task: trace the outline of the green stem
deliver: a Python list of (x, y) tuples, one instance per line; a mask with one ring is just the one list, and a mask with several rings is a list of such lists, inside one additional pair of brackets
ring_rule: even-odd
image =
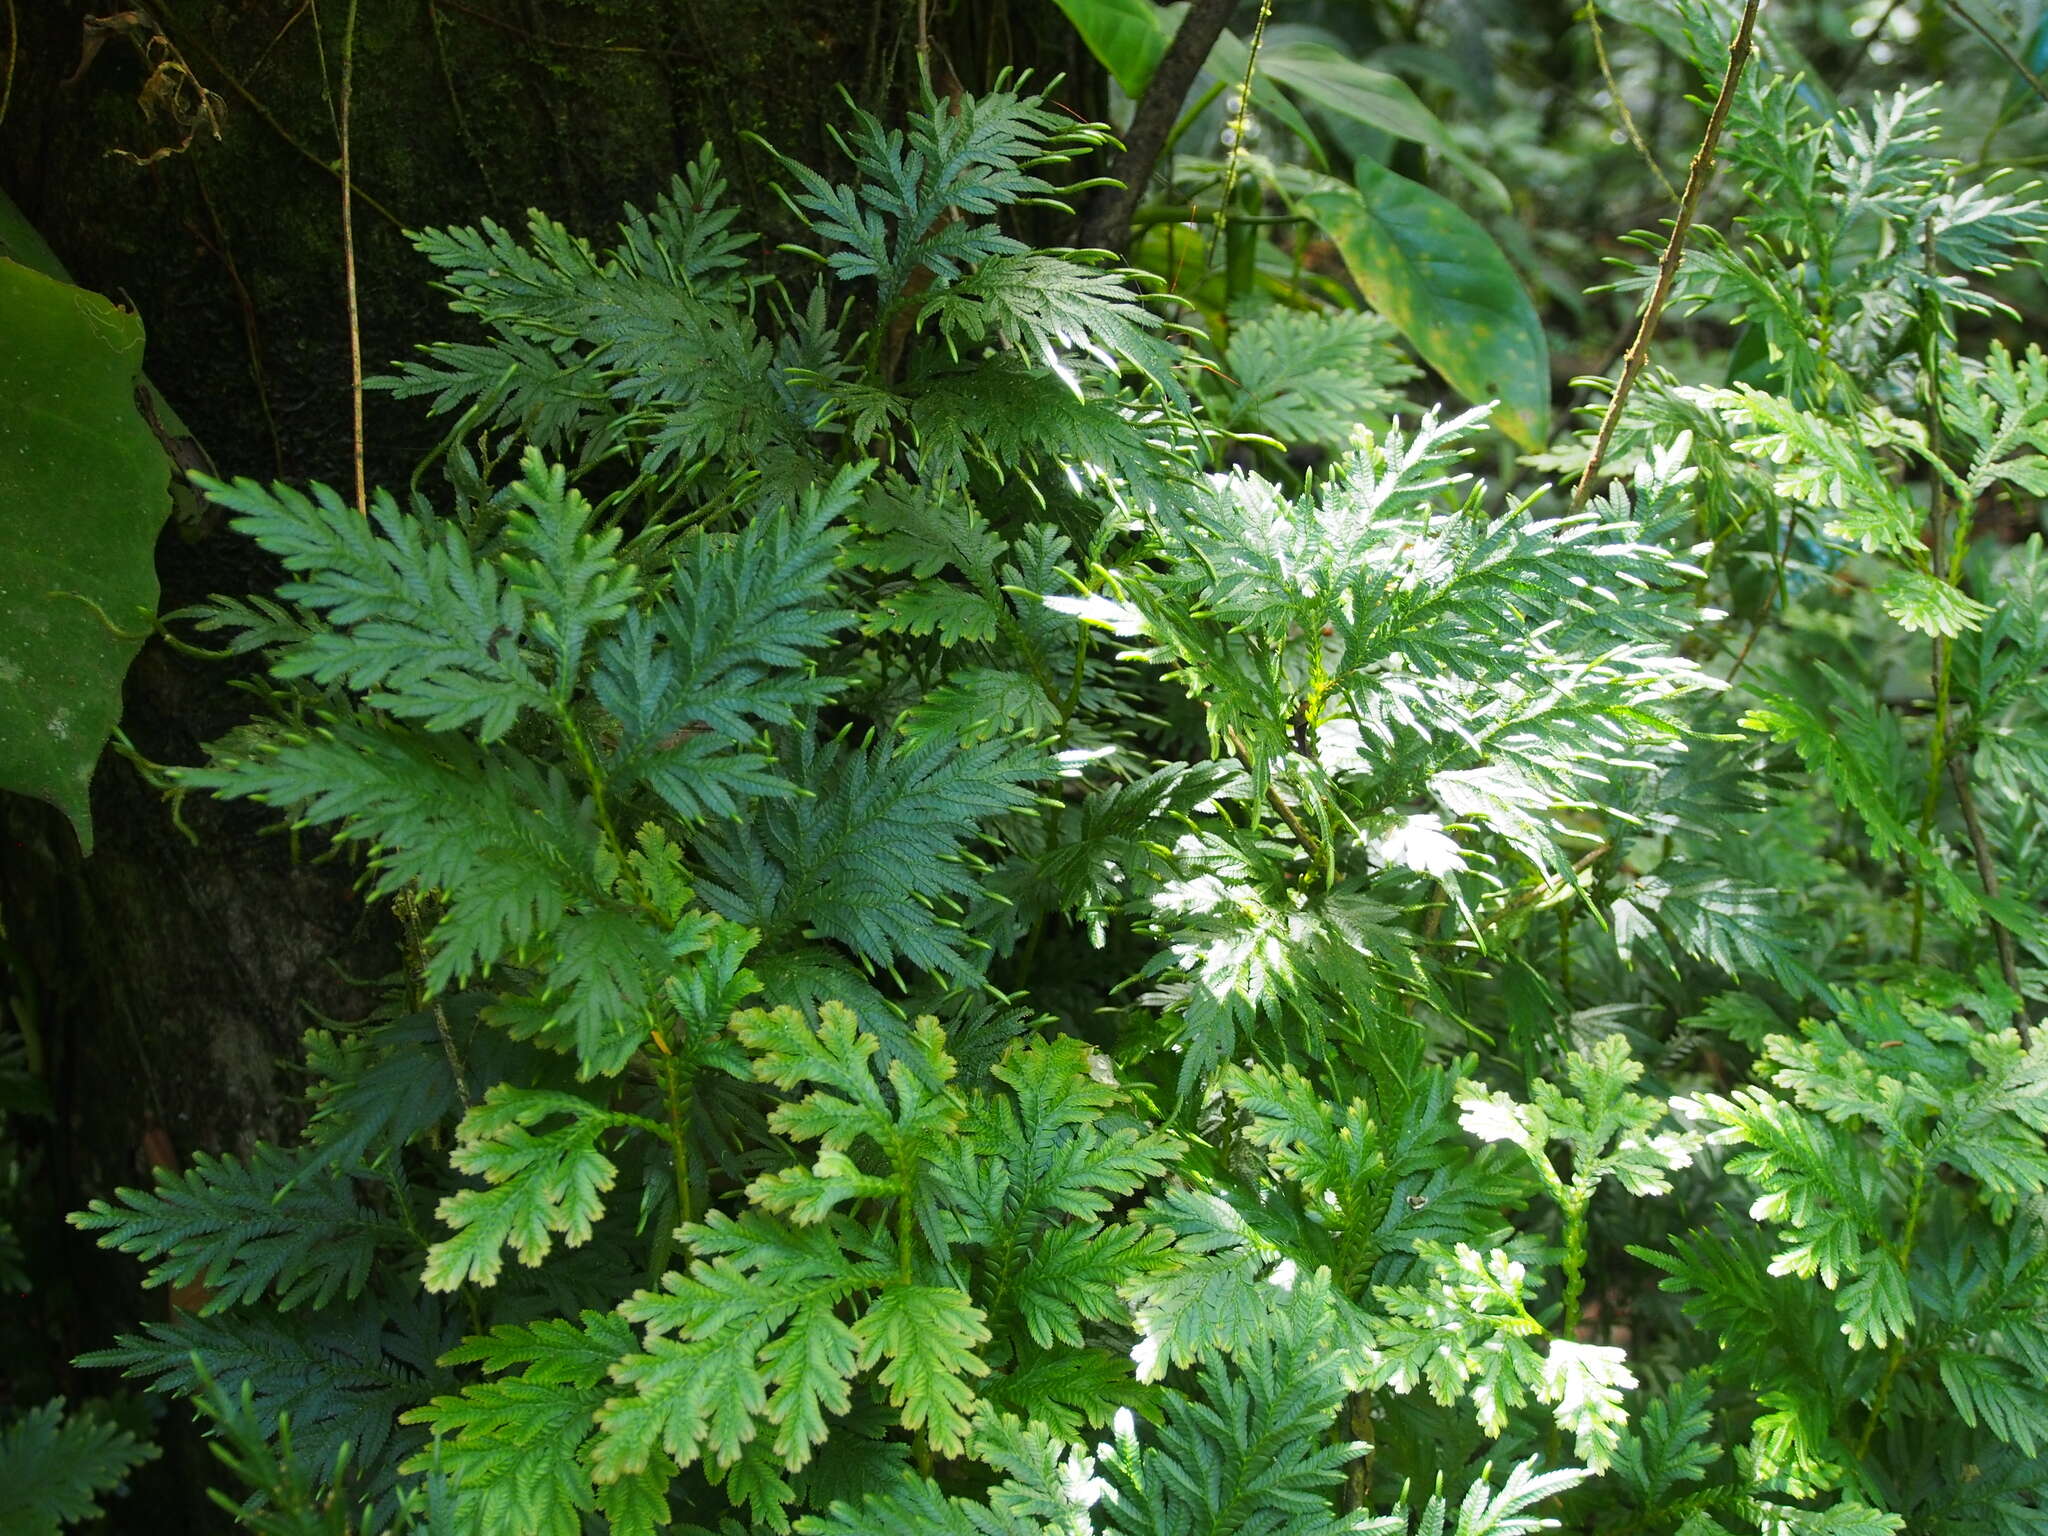
[(564, 736), (589, 784), (595, 812), (608, 848), (621, 870), (626, 869), (626, 848), (614, 824), (606, 798), (604, 775), (586, 735), (575, 720), (566, 700), (558, 697), (555, 701), (555, 714)]
[(913, 1226), (910, 1194), (907, 1189), (898, 1199), (896, 1215), (897, 1219), (897, 1237), (900, 1279), (905, 1286), (914, 1283), (914, 1271)]
[(681, 1060), (671, 1055), (663, 1060), (664, 1093), (668, 1118), (667, 1138), (672, 1148), (679, 1226), (692, 1223), (696, 1217), (691, 1186), (686, 1121), (693, 1094)]
[(2044, 103), (2048, 103), (2048, 86), (2009, 45), (1958, 0), (1945, 0), (1947, 8), (1975, 32), (2013, 70), (2024, 80), (2027, 85)]
[[(1951, 705), (1950, 668), (1952, 649), (1942, 637), (1933, 638), (1933, 665), (1935, 688), (1935, 723), (1918, 832), (1923, 844), (1930, 834), (1938, 806), (1940, 786), (1946, 771)], [(1924, 941), (1926, 902), (1925, 883), (1923, 879), (1915, 882), (1909, 957), (1916, 966), (1921, 961)]]
[[(1938, 312), (1929, 305), (1920, 318), (1925, 421), (1933, 472), (1930, 480), (1928, 573), (1954, 587), (1959, 581), (1970, 511), (1966, 504), (1954, 508), (1954, 527), (1948, 526), (1948, 508), (1942, 476), (1943, 426), (1940, 378), (1942, 329)], [(1931, 639), (1936, 715), (1919, 826), (1919, 838), (1924, 844), (1932, 830), (1946, 768), (1950, 731), (1950, 695), (1952, 647), (1938, 634)], [(1914, 882), (1910, 958), (1917, 965), (1923, 952), (1926, 905), (1925, 881)], [(1936, 265), (1931, 224), (1926, 239), (1926, 260), (1931, 276)], [(1944, 563), (1943, 545), (1949, 546)]]
[[(2000, 882), (1990, 845), (1979, 815), (1963, 756), (1951, 753), (1948, 768), (1980, 878), (1988, 899), (1996, 901), (2000, 895)], [(2021, 988), (2013, 935), (1998, 918), (1986, 915), (1993, 933), (2003, 979), (2014, 996), (2015, 1025), (2022, 1050), (2031, 1051), (2032, 1043), (2026, 1000)]]
[(1219, 214), (1208, 257), (1209, 264), (1214, 267), (1215, 241), (1225, 236), (1244, 156), (1244, 141), (1250, 120), (1250, 104), (1256, 68), (1272, 8), (1272, 0), (1262, 0), (1247, 55), (1237, 111), (1234, 118), (1222, 191), (1219, 200)]
[(1558, 1336), (1567, 1340), (1575, 1340), (1584, 1290), (1587, 1253), (1587, 1212), (1591, 1191), (1573, 1190), (1562, 1203), (1564, 1222), (1564, 1246), (1563, 1263), (1564, 1291)]
[[(1888, 1350), (1887, 1364), (1857, 1445), (1856, 1452), (1859, 1461), (1865, 1457), (1886, 1410), (1895, 1380), (1907, 1357), (1906, 1340), (1901, 1336), (1893, 1340)], [(1923, 1208), (1928, 1165), (1923, 1161), (1915, 1172), (1902, 1239), (1896, 1258), (1902, 1276), (1909, 1278), (1910, 1268)]]

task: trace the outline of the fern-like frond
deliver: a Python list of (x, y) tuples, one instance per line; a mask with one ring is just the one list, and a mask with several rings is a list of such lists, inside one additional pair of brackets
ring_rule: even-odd
[(70, 1218), (73, 1225), (97, 1234), (101, 1246), (136, 1255), (151, 1265), (144, 1286), (203, 1287), (207, 1298), (198, 1311), (204, 1316), (270, 1295), (279, 1311), (357, 1297), (366, 1285), (381, 1242), (403, 1233), (358, 1200), (346, 1170), (308, 1168), (302, 1155), (260, 1144), (246, 1160), (198, 1152), (187, 1171), (160, 1170), (154, 1190), (121, 1189), (112, 1203), (98, 1199)]
[(103, 1513), (100, 1499), (117, 1490), (131, 1471), (158, 1454), (157, 1449), (102, 1418), (66, 1413), (61, 1399), (28, 1410), (0, 1430), (0, 1528), (20, 1536), (55, 1536), (66, 1525), (91, 1520)]

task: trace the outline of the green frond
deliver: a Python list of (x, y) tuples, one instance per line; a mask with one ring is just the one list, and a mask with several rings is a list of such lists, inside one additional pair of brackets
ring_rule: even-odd
[(357, 1297), (364, 1290), (381, 1244), (400, 1234), (392, 1224), (359, 1201), (348, 1169), (308, 1167), (304, 1157), (273, 1146), (259, 1145), (247, 1160), (198, 1152), (189, 1170), (159, 1169), (154, 1190), (120, 1189), (112, 1202), (97, 1199), (69, 1218), (73, 1225), (98, 1235), (99, 1245), (136, 1255), (150, 1265), (145, 1287), (204, 1288), (203, 1316), (269, 1296), (279, 1311)]
[[(552, 1249), (557, 1235), (571, 1248), (586, 1242), (603, 1211), (602, 1197), (617, 1181), (617, 1167), (597, 1146), (600, 1137), (631, 1118), (608, 1112), (578, 1095), (499, 1084), (462, 1118), (451, 1161), (458, 1170), (482, 1177), (485, 1187), (460, 1190), (442, 1201), (436, 1213), (454, 1232), (429, 1248), (423, 1282), (430, 1291), (453, 1291), (467, 1283), (488, 1287), (498, 1279), (507, 1247), (528, 1267), (539, 1265)], [(530, 1127), (561, 1114), (567, 1122), (536, 1134)]]
[(0, 1527), (19, 1536), (55, 1536), (65, 1525), (92, 1520), (103, 1513), (100, 1499), (117, 1490), (131, 1470), (158, 1455), (158, 1450), (100, 1417), (66, 1413), (61, 1399), (30, 1409), (0, 1429)]
[(1040, 762), (1004, 742), (958, 747), (940, 741), (896, 751), (880, 740), (819, 742), (798, 737), (781, 766), (797, 796), (762, 804), (751, 826), (707, 837), (702, 850), (712, 877), (700, 889), (728, 917), (770, 931), (806, 926), (874, 966), (902, 961), (960, 977), (972, 974), (968, 937), (942, 915), (945, 906), (975, 888), (963, 853), (982, 820), (1026, 803), (1020, 785), (1041, 774)]

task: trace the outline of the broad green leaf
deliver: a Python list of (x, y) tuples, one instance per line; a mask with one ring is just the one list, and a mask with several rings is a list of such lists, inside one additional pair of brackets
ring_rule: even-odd
[(105, 299), (0, 257), (0, 787), (47, 801), (69, 817), (85, 852), (92, 848), (88, 786), (99, 754), (120, 715), (120, 684), (156, 612), (158, 592), (153, 563), (155, 537), (170, 508), (168, 460), (136, 406), (144, 343), (142, 322)]
[(1361, 160), (1355, 187), (1305, 171), (1285, 171), (1280, 184), (1299, 210), (1313, 220), (1332, 241), (1371, 306), (1394, 323), (1428, 363), (1466, 400), (1499, 402), (1493, 420), (1518, 446), (1538, 450), (1548, 437), (1550, 391), (1547, 343), (1532, 301), (1497, 244), (1470, 216), (1441, 196), (1382, 167)]
[(1165, 50), (1170, 30), (1161, 9), (1149, 0), (1055, 0), (1091, 52), (1109, 70), (1124, 93), (1134, 99), (1143, 94)]
[(1441, 122), (1402, 79), (1354, 60), (1328, 44), (1294, 39), (1266, 44), (1256, 66), (1267, 76), (1313, 106), (1403, 139), (1426, 144), (1460, 169), (1497, 207), (1508, 208), (1511, 201), (1504, 185), (1454, 142)]

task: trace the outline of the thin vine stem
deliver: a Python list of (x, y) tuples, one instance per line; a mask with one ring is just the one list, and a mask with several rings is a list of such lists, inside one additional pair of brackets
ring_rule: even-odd
[[(1950, 753), (1946, 764), (1972, 849), (1974, 861), (1987, 898), (1994, 901), (2000, 897), (2000, 882), (1993, 854), (1973, 794), (1966, 765), (1960, 753)], [(2022, 1050), (2032, 1050), (2032, 1039), (2026, 1004), (2018, 972), (2015, 941), (2009, 929), (1995, 917), (1988, 915), (2003, 979), (2015, 997), (2015, 1025)]]
[[(238, 97), (249, 111), (298, 156), (324, 173), (348, 181), (348, 175), (337, 162), (323, 158), (290, 132), (269, 108), (197, 40), (190, 29), (180, 26), (165, 0), (158, 0), (154, 8), (160, 21), (178, 27), (180, 50), (206, 64), (216, 78)], [(350, 187), (354, 197), (384, 220), (395, 230), (404, 231), (408, 225), (398, 215), (369, 193), (351, 182)], [(323, 82), (325, 69), (324, 52), (322, 58)]]
[(1229, 212), (1242, 167), (1246, 134), (1249, 126), (1251, 97), (1257, 64), (1271, 12), (1271, 0), (1262, 0), (1248, 51), (1235, 114), (1231, 126), (1231, 135), (1218, 209), (1206, 262), (1213, 268), (1217, 246), (1223, 239), (1229, 220)]
[(662, 1064), (665, 1107), (669, 1123), (667, 1136), (672, 1150), (679, 1225), (688, 1225), (696, 1220), (692, 1190), (686, 1127), (686, 1121), (693, 1097), (681, 1062), (664, 1048), (664, 1058)]
[(1945, 0), (1946, 8), (1974, 32), (2015, 71), (2044, 103), (2048, 103), (2048, 85), (2014, 51), (1959, 0)]
[(1632, 389), (1648, 358), (1650, 347), (1682, 262), (1687, 236), (1695, 221), (1734, 99), (1751, 52), (1760, 0), (1747, 0), (1729, 49), (1727, 69), (1700, 145), (1693, 157), (1676, 218), (1659, 264), (1656, 280), (1623, 363), (1623, 369), (1602, 420), (1594, 446), (1571, 498), (1574, 511), (1583, 505), (1611, 445)]
[(4, 122), (11, 100), (11, 95), (17, 57), (19, 52), (19, 25), (14, 0), (5, 0), (7, 18), (9, 25), (9, 43), (4, 76), (0, 76), (0, 122)]
[[(1885, 1370), (1857, 1443), (1856, 1454), (1859, 1460), (1865, 1457), (1888, 1406), (1894, 1382), (1908, 1354), (1903, 1336), (1892, 1339)], [(1915, 1172), (1899, 1252), (1895, 1258), (1902, 1276), (1909, 1276), (1924, 1205), (1928, 1166), (1923, 1162)]]
[(352, 420), (352, 446), (355, 504), (358, 514), (367, 517), (364, 389), (352, 198), (351, 112), (358, 0), (349, 0), (343, 35), (338, 116), (344, 272), (348, 330)]
[(1597, 3), (1588, 3), (1581, 12), (1587, 22), (1597, 64), (1627, 138), (1667, 194), (1675, 200), (1679, 195), (1641, 133), (1613, 70), (1605, 44), (1604, 31), (1600, 22)]

